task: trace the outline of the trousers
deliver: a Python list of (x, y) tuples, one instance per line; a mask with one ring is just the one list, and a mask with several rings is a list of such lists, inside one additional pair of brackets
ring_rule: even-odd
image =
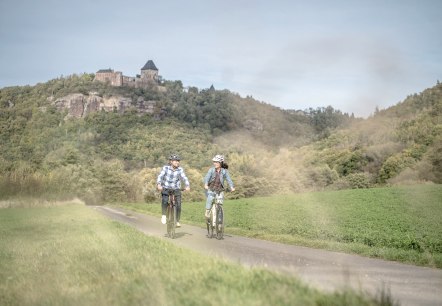
[[(175, 204), (177, 209), (176, 212), (177, 212), (176, 215), (177, 222), (181, 221), (180, 220), (181, 210), (181, 191), (178, 189), (174, 191), (175, 193)], [(166, 215), (168, 202), (169, 198), (169, 194), (168, 191), (162, 191), (162, 215)]]

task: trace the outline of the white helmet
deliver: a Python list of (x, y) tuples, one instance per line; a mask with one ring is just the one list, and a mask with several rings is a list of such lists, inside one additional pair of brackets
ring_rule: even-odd
[(224, 159), (223, 155), (215, 155), (217, 156), (213, 157), (212, 161), (221, 163), (225, 160)]

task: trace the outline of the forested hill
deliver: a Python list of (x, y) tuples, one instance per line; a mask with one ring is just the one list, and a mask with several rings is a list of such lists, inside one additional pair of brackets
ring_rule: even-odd
[[(60, 78), (32, 86), (4, 88), (0, 90), (0, 142), (0, 200), (20, 196), (51, 198), (66, 198), (77, 196), (89, 202), (155, 200), (154, 181), (167, 156), (173, 152), (180, 154), (194, 188), (188, 199), (202, 199), (201, 181), (213, 155), (217, 153), (225, 154), (238, 189), (234, 196), (238, 197), (329, 188), (360, 188), (392, 183), (405, 179), (440, 182), (441, 119), (441, 88), (440, 84), (408, 99), (390, 109), (379, 111), (371, 118), (362, 120), (328, 107), (298, 111), (286, 111), (248, 97), (244, 98), (227, 90), (189, 88), (185, 91), (180, 81), (165, 81), (161, 87), (142, 88), (116, 87), (92, 81), (94, 75), (84, 74)], [(425, 135), (418, 134), (425, 127)], [(288, 177), (280, 173), (292, 173)]]

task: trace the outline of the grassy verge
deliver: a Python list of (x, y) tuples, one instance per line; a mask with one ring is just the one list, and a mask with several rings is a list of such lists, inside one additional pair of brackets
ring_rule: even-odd
[(43, 208), (0, 209), (0, 305), (380, 305), (380, 299), (374, 300), (349, 292), (325, 294), (309, 288), (296, 279), (259, 269), (248, 269), (213, 258), (208, 258), (188, 250), (179, 248), (167, 241), (149, 237), (127, 226), (107, 219), (87, 207), (78, 204)]
[[(296, 194), (225, 201), (226, 223), (226, 232), (246, 236), (286, 243), (358, 254), (419, 265), (442, 268), (442, 192), (442, 185), (417, 185), (402, 187), (350, 190)], [(184, 194), (182, 221), (203, 226), (203, 217), (204, 203), (186, 203)], [(133, 203), (122, 205), (127, 208), (156, 215), (161, 215), (159, 200), (156, 204)]]

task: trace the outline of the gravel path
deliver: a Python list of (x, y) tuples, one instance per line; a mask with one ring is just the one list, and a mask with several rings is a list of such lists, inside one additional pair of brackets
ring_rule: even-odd
[(401, 305), (437, 305), (442, 306), (442, 270), (416, 266), (346, 254), (284, 244), (230, 235), (225, 235), (224, 240), (210, 239), (206, 237), (207, 232), (205, 228), (183, 224), (181, 228), (177, 228), (177, 236), (174, 240), (166, 237), (166, 227), (160, 223), (160, 218), (105, 206), (92, 206), (96, 210), (113, 219), (130, 225), (134, 227), (148, 235), (165, 239), (179, 246), (188, 248), (210, 256), (216, 256), (251, 267), (258, 266), (293, 275), (299, 278), (311, 286), (327, 291), (340, 290), (349, 287), (376, 295), (383, 287), (390, 291), (394, 299), (399, 301)]

